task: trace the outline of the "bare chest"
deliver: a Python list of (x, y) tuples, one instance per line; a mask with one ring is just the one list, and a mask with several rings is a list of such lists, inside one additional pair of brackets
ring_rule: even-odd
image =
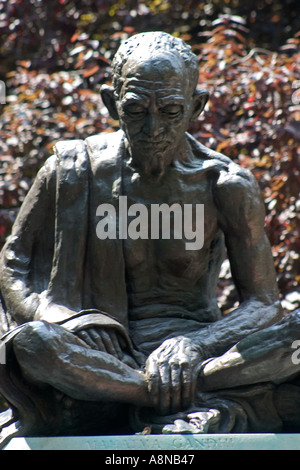
[(181, 286), (185, 282), (194, 284), (198, 282), (208, 270), (211, 254), (211, 246), (219, 233), (215, 208), (212, 192), (212, 182), (207, 174), (183, 174), (175, 169), (171, 169), (160, 179), (144, 178), (126, 166), (124, 171), (122, 192), (124, 205), (124, 214), (127, 214), (124, 230), (127, 230), (124, 239), (124, 253), (127, 272), (130, 279), (134, 280), (137, 290), (139, 285), (163, 285), (167, 288)]

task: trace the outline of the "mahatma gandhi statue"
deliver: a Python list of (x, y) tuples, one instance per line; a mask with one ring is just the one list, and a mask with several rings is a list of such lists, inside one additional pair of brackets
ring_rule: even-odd
[[(209, 149), (197, 141), (187, 132), (191, 120), (197, 119), (208, 99), (207, 91), (198, 87), (199, 75), (198, 59), (182, 40), (162, 32), (137, 34), (122, 43), (113, 60), (113, 87), (102, 86), (102, 99), (112, 117), (120, 122), (120, 131), (99, 134), (86, 139), (57, 142), (54, 153), (40, 170), (20, 210), (11, 234), (2, 250), (0, 272), (2, 349), (6, 358), (0, 366), (0, 392), (8, 404), (2, 423), (4, 436), (15, 434), (24, 435), (111, 434), (141, 432), (146, 425), (154, 433), (191, 432), (271, 432), (300, 427), (299, 361), (293, 361), (291, 345), (300, 333), (299, 311), (283, 318), (279, 300), (271, 249), (264, 230), (264, 205), (257, 182), (251, 173), (223, 155)], [(239, 307), (222, 317), (216, 298), (216, 288), (225, 250), (230, 262), (233, 279), (239, 295)], [(169, 236), (161, 236), (161, 226), (152, 231), (152, 221), (147, 218), (153, 208), (163, 209), (170, 208), (162, 214), (162, 226), (169, 215)], [(190, 208), (190, 215), (179, 237), (180, 220)], [(193, 235), (201, 232), (201, 243), (187, 245)], [(203, 209), (197, 223), (195, 218), (198, 207)], [(129, 231), (129, 223), (136, 229)]]

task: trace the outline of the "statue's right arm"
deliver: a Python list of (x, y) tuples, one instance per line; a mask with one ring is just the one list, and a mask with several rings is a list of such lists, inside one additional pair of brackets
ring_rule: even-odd
[[(7, 239), (0, 256), (0, 290), (5, 309), (16, 324), (22, 324), (34, 320), (44, 320), (54, 322), (61, 322), (78, 315), (78, 311), (74, 311), (64, 305), (59, 305), (52, 300), (47, 291), (54, 250), (54, 243), (56, 212), (57, 157), (53, 156), (48, 159), (37, 175), (21, 207), (12, 229), (12, 233)], [(111, 327), (98, 326), (99, 332), (95, 324), (93, 329), (90, 325), (76, 332), (89, 347), (107, 352), (117, 357), (124, 356), (123, 343), (119, 346), (119, 337)], [(44, 267), (49, 262), (48, 275)], [(38, 245), (42, 247), (37, 255)]]
[[(54, 220), (56, 180), (56, 157), (54, 156), (48, 159), (37, 175), (34, 182), (21, 207), (13, 227), (12, 232), (2, 250), (0, 260), (0, 290), (4, 302), (5, 308), (18, 324), (24, 323), (33, 320), (41, 304), (41, 295), (34, 286), (31, 276), (31, 272), (34, 250), (41, 236), (45, 237), (49, 235), (49, 246), (53, 239), (54, 227), (52, 227), (53, 233), (48, 229), (50, 220)], [(45, 232), (49, 230), (49, 234)]]

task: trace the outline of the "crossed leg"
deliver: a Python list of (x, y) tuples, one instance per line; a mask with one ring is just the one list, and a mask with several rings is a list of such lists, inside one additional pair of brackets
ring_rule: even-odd
[(143, 406), (150, 406), (146, 382), (143, 373), (128, 366), (112, 355), (86, 347), (82, 341), (74, 334), (68, 331), (62, 326), (41, 321), (35, 321), (27, 324), (14, 338), (13, 346), (16, 357), (25, 378), (32, 383), (50, 385), (72, 398), (79, 400), (104, 401), (133, 404)]
[(293, 346), (294, 342), (300, 338), (300, 309), (286, 316), (279, 322), (269, 327), (251, 334), (246, 337), (229, 350), (219, 357), (213, 358), (203, 365), (201, 373), (199, 377), (199, 388), (203, 391), (211, 391), (261, 383), (265, 382), (282, 383), (300, 374), (300, 366), (299, 361), (292, 360), (294, 351)]

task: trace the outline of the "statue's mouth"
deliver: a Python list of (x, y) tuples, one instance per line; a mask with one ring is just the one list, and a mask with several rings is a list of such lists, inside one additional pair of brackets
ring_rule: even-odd
[(171, 143), (164, 139), (161, 138), (157, 140), (151, 139), (142, 139), (138, 141), (139, 146), (143, 146), (147, 147), (164, 145), (168, 145)]

